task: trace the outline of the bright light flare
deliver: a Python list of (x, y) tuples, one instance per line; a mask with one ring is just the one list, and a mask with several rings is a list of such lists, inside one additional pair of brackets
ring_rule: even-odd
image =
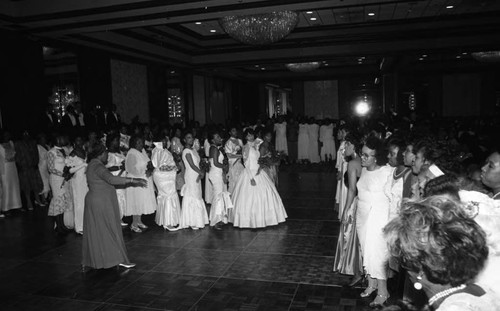
[(365, 101), (359, 101), (355, 106), (355, 110), (356, 114), (360, 116), (364, 116), (367, 115), (370, 110), (370, 108), (369, 104)]

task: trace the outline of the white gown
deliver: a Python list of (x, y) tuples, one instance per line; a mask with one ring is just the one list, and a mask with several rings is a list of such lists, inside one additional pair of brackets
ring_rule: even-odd
[[(120, 212), (120, 218), (122, 218), (125, 212), (126, 202), (126, 188), (122, 186), (115, 186), (118, 201)], [(106, 168), (117, 166), (121, 166), (126, 159), (124, 155), (120, 153), (114, 153), (108, 152), (108, 160), (106, 166)], [(126, 177), (127, 173), (124, 171), (119, 170), (111, 172), (112, 175), (117, 176)]]
[[(228, 180), (229, 184), (228, 191), (232, 194), (235, 186), (238, 180), (241, 173), (244, 169), (241, 158), (229, 158), (229, 165)], [(226, 154), (230, 154), (235, 155), (242, 151), (243, 145), (242, 141), (239, 139), (235, 139), (231, 138), (227, 140), (225, 146), (225, 150)]]
[(162, 142), (160, 147), (159, 143), (155, 143), (156, 147), (152, 151), (152, 163), (155, 168), (153, 175), (153, 179), (158, 191), (158, 203), (157, 212), (155, 218), (157, 224), (161, 226), (175, 226), (180, 223), (181, 207), (178, 195), (176, 189), (176, 182), (177, 168), (173, 156), (167, 149), (163, 149)]
[(361, 176), (357, 184), (358, 194), (358, 207), (356, 215), (356, 227), (363, 257), (363, 265), (367, 274), (376, 279), (387, 279), (387, 271), (386, 267), (389, 256), (387, 245), (383, 236), (383, 229), (389, 221), (390, 207), (390, 200), (385, 191), (386, 184), (392, 177), (394, 168), (388, 166), (384, 166), (374, 171), (369, 171), (365, 168), (362, 169)]
[(39, 193), (45, 196), (43, 197), (47, 197), (50, 191), (49, 179), (49, 175), (47, 163), (47, 156), (48, 150), (43, 147), (44, 146), (38, 145), (37, 144), (38, 149), (39, 161), (38, 166), (41, 177), (43, 184), (43, 190)]
[(72, 192), (74, 212), (74, 227), (76, 232), (83, 232), (83, 220), (85, 201), (85, 197), (88, 191), (87, 181), (86, 176), (86, 170), (87, 164), (84, 159), (77, 156), (71, 156), (66, 159), (66, 166), (70, 166), (70, 172), (74, 174), (70, 181), (70, 187)]
[(345, 206), (345, 201), (346, 203), (348, 189), (343, 181), (344, 175), (347, 170), (348, 162), (346, 162), (344, 157), (345, 143), (346, 142), (342, 141), (337, 152), (336, 167), (337, 171), (341, 178), (341, 179), (337, 181), (336, 196), (336, 202), (338, 205), (338, 219), (341, 220), (342, 218)]
[[(247, 143), (244, 148), (244, 158), (245, 168), (239, 178), (234, 190), (233, 196), (234, 212), (231, 216), (231, 221), (235, 227), (248, 228), (259, 228), (276, 225), (285, 221), (287, 216), (284, 206), (277, 190), (273, 182), (263, 170), (257, 175), (259, 166), (258, 161), (260, 154), (258, 150), (260, 144), (263, 140), (257, 139), (256, 141)], [(251, 184), (252, 177), (255, 181), (255, 185)]]
[(329, 156), (333, 159), (337, 158), (336, 157), (335, 143), (333, 135), (333, 124), (329, 124), (331, 125), (322, 125), (320, 128), (320, 135), (319, 139), (322, 144), (320, 155), (322, 161), (324, 161), (328, 158), (326, 157)]
[[(223, 170), (215, 166), (212, 158), (210, 158), (210, 170), (208, 174), (210, 182), (212, 186), (212, 203), (209, 216), (210, 220), (210, 225), (213, 226), (220, 222), (227, 223), (228, 221), (229, 210), (234, 207), (230, 197), (230, 194), (227, 189), (227, 185), (223, 181)], [(224, 158), (223, 154), (219, 152), (218, 162), (222, 163)]]
[(309, 141), (309, 161), (312, 163), (319, 163), (320, 161), (318, 142), (319, 129), (319, 125), (317, 124), (309, 124), (307, 128), (308, 129)]
[(298, 145), (298, 160), (308, 160), (309, 158), (309, 139), (308, 128), (308, 124), (299, 124)]
[(181, 228), (186, 228), (190, 227), (203, 228), (209, 221), (207, 211), (202, 196), (202, 192), (201, 183), (198, 179), (199, 174), (191, 168), (186, 157), (190, 153), (195, 166), (199, 167), (200, 157), (198, 153), (194, 150), (188, 149), (184, 149), (182, 153), (182, 158), (185, 168), (185, 176), (184, 174), (185, 183), (181, 191), (181, 197), (183, 195), (180, 225)]
[(287, 134), (286, 133), (287, 126), (287, 122), (282, 122), (284, 123), (277, 123), (274, 125), (274, 129), (276, 133), (275, 142), (275, 148), (277, 152), (283, 152), (284, 154), (288, 154)]
[(21, 208), (22, 206), (18, 173), (15, 161), (15, 151), (13, 142), (11, 141), (4, 144), (0, 144), (0, 164), (2, 167), (0, 168), (2, 188), (1, 198), (2, 202), (0, 207), (2, 211), (8, 211), (14, 209)]
[(137, 187), (130, 187), (126, 188), (126, 199), (127, 203), (124, 212), (124, 216), (136, 215), (151, 214), (155, 212), (157, 208), (157, 204), (154, 190), (154, 186), (152, 178), (146, 176), (147, 165), (149, 161), (149, 158), (143, 149), (141, 153), (137, 149), (131, 148), (128, 152), (125, 162), (125, 166), (128, 176), (129, 177), (146, 179), (148, 183), (147, 188)]

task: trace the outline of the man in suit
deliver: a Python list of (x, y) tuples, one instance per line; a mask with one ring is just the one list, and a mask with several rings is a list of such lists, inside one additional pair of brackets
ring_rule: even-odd
[(45, 113), (43, 119), (42, 124), (41, 124), (44, 131), (48, 132), (54, 130), (58, 125), (58, 121), (56, 116), (53, 112), (53, 106), (49, 104), (46, 107)]
[(117, 106), (114, 104), (112, 104), (108, 112), (107, 112), (105, 117), (106, 125), (109, 128), (114, 128), (121, 124), (121, 119), (119, 115), (116, 111), (117, 110)]

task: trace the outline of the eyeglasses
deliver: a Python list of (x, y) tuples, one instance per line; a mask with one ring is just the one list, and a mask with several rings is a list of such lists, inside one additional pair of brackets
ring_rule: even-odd
[(375, 157), (375, 155), (371, 155), (364, 153), (362, 153), (361, 156), (361, 158), (363, 158), (367, 159), (371, 157)]

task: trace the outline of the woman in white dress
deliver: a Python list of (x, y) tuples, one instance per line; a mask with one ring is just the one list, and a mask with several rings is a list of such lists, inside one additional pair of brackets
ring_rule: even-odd
[(130, 228), (133, 232), (139, 233), (148, 228), (141, 220), (141, 215), (146, 214), (151, 214), (155, 212), (157, 208), (157, 204), (154, 191), (154, 185), (151, 177), (152, 173), (151, 167), (149, 167), (150, 160), (144, 149), (144, 143), (142, 138), (134, 135), (130, 140), (130, 144), (131, 148), (128, 152), (125, 162), (125, 166), (128, 177), (145, 179), (149, 182), (146, 188), (130, 187), (126, 189), (126, 201), (125, 216), (133, 215), (133, 221)]
[(179, 229), (181, 207), (177, 191), (176, 190), (176, 183), (177, 167), (173, 157), (169, 150), (170, 144), (168, 137), (164, 136), (162, 141), (154, 143), (155, 147), (152, 151), (152, 163), (155, 168), (153, 175), (153, 179), (158, 191), (158, 206), (155, 219), (157, 224), (170, 231), (175, 231)]
[[(49, 181), (52, 193), (52, 199), (49, 206), (48, 215), (55, 217), (56, 232), (62, 234), (66, 233), (67, 229), (72, 227), (74, 224), (73, 204), (72, 195), (70, 189), (70, 184), (68, 180), (65, 180), (65, 162), (67, 155), (64, 148), (67, 144), (66, 136), (61, 135), (56, 136), (56, 144), (53, 148), (49, 150), (47, 157), (47, 161), (49, 173)], [(69, 222), (70, 216), (71, 216), (71, 222)]]
[(41, 192), (39, 193), (40, 197), (40, 201), (42, 206), (46, 206), (46, 205), (50, 191), (49, 179), (49, 175), (47, 161), (47, 153), (50, 148), (48, 147), (45, 134), (40, 134), (38, 137), (38, 142), (37, 144), (39, 160), (38, 166), (41, 178), (42, 178), (43, 188)]
[(335, 143), (333, 135), (333, 124), (330, 120), (326, 120), (324, 124), (320, 128), (320, 135), (319, 139), (322, 144), (321, 149), (320, 156), (322, 162), (328, 161), (334, 161), (336, 158), (336, 152)]
[(1, 208), (3, 213), (7, 212), (11, 210), (21, 208), (22, 206), (18, 173), (16, 166), (15, 159), (16, 152), (12, 141), (10, 137), (10, 133), (6, 131), (3, 134), (3, 143), (0, 144), (0, 167), (1, 176), (2, 192), (2, 200)]
[(254, 130), (249, 129), (244, 133), (247, 141), (243, 151), (243, 157), (245, 165), (245, 169), (240, 176), (234, 190), (233, 196), (234, 212), (231, 221), (235, 227), (246, 228), (260, 228), (275, 225), (286, 221), (287, 215), (281, 199), (277, 190), (273, 182), (266, 173), (262, 171), (258, 162), (260, 155), (259, 146), (263, 141), (255, 138)]
[(223, 224), (227, 224), (228, 220), (228, 215), (230, 211), (234, 207), (230, 197), (230, 194), (227, 190), (227, 184), (226, 182), (227, 178), (224, 172), (225, 167), (224, 160), (224, 154), (219, 149), (222, 145), (222, 139), (218, 132), (213, 132), (210, 136), (211, 140), (210, 155), (209, 161), (210, 163), (210, 170), (208, 174), (210, 183), (212, 184), (212, 201), (209, 218), (210, 218), (210, 226), (213, 226), (215, 229), (220, 230)]
[(240, 175), (244, 168), (242, 161), (242, 154), (243, 142), (239, 139), (237, 137), (238, 132), (236, 127), (232, 127), (229, 132), (230, 138), (226, 142), (225, 147), (225, 151), (229, 161), (229, 165), (228, 180), (229, 185), (227, 190), (232, 194), (237, 181)]
[[(206, 204), (212, 204), (212, 199), (213, 193), (212, 184), (210, 183), (208, 174), (206, 174), (204, 178), (205, 186), (204, 199)], [(204, 149), (204, 154), (203, 154), (205, 158), (200, 160), (203, 161), (209, 159), (210, 155), (210, 142), (208, 138), (204, 139), (204, 146), (203, 151)]]
[(202, 196), (201, 180), (205, 174), (199, 167), (200, 157), (197, 151), (193, 149), (194, 138), (191, 133), (186, 133), (184, 138), (185, 148), (182, 153), (182, 158), (185, 168), (185, 172), (184, 177), (185, 183), (181, 191), (181, 197), (183, 195), (180, 225), (181, 228), (187, 228), (191, 227), (194, 231), (205, 227), (209, 222), (207, 211)]
[(309, 137), (309, 148), (308, 146), (309, 152), (309, 161), (312, 163), (319, 163), (320, 161), (318, 142), (319, 128), (319, 126), (314, 119), (315, 118), (311, 118), (307, 128)]
[(70, 187), (72, 192), (74, 211), (74, 230), (79, 234), (83, 234), (83, 217), (84, 213), (85, 197), (88, 190), (86, 175), (86, 167), (87, 167), (85, 151), (83, 149), (83, 141), (80, 136), (75, 139), (75, 147), (65, 162), (66, 166), (70, 167), (70, 172), (74, 174), (70, 181)]
[(276, 139), (275, 144), (275, 148), (277, 152), (282, 152), (280, 153), (288, 154), (287, 133), (286, 134), (287, 127), (287, 123), (288, 122), (284, 121), (283, 117), (279, 117), (279, 123), (274, 124), (275, 137)]
[(387, 287), (387, 261), (389, 257), (387, 245), (384, 239), (383, 232), (383, 228), (389, 221), (389, 213), (390, 201), (385, 191), (385, 187), (387, 183), (392, 177), (394, 168), (386, 166), (387, 158), (384, 142), (376, 137), (370, 136), (367, 139), (362, 149), (361, 159), (362, 171), (361, 176), (357, 184), (358, 194), (358, 207), (356, 215), (356, 225), (363, 258), (363, 264), (368, 280), (368, 286), (365, 291), (361, 294), (361, 297), (368, 297), (377, 290), (377, 295), (374, 301), (369, 305), (374, 306), (382, 305), (389, 297), (389, 293)]
[(308, 128), (309, 126), (305, 120), (304, 120), (299, 124), (298, 145), (298, 161), (303, 163), (309, 160), (309, 137)]
[[(106, 143), (108, 154), (107, 164), (106, 162), (105, 166), (113, 176), (126, 177), (125, 165), (125, 161), (126, 157), (122, 152), (122, 150), (128, 151), (128, 138), (126, 147), (122, 143), (122, 134), (118, 135), (117, 134), (113, 135), (112, 134), (107, 136)], [(122, 185), (115, 185), (119, 208), (120, 216), (120, 220), (124, 216), (126, 204), (126, 187)], [(121, 220), (121, 226), (127, 226), (129, 225)]]

